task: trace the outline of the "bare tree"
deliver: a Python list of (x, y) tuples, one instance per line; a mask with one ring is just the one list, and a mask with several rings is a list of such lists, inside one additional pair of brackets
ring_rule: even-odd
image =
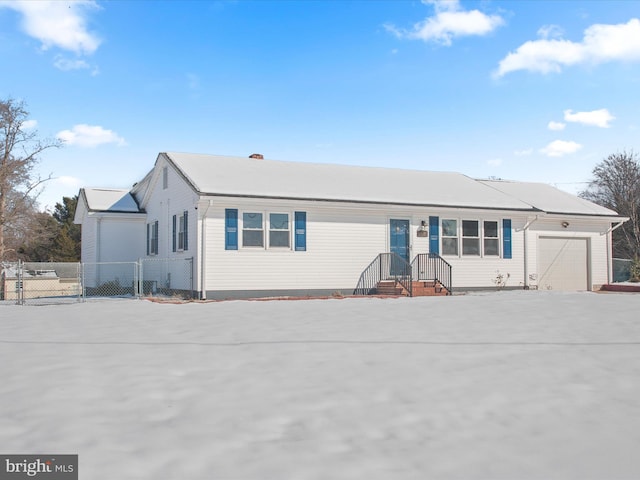
[(47, 149), (60, 146), (60, 142), (56, 140), (42, 140), (38, 138), (38, 132), (34, 129), (27, 128), (28, 112), (24, 103), (10, 98), (5, 100), (0, 100), (0, 261), (6, 260), (7, 255), (11, 250), (6, 243), (6, 236), (9, 231), (15, 231), (34, 210), (38, 187), (51, 177), (43, 178), (34, 174), (34, 169), (38, 161), (38, 156)]
[(636, 259), (640, 258), (640, 161), (637, 155), (633, 151), (611, 154), (593, 169), (593, 177), (586, 190), (579, 195), (593, 202), (616, 211), (621, 215), (631, 218), (623, 226), (614, 231), (614, 256), (622, 258)]

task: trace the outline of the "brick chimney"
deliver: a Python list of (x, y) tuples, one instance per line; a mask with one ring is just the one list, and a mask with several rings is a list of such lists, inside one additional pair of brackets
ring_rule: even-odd
[(249, 158), (253, 159), (262, 160), (264, 159), (264, 156), (262, 154), (256, 153), (254, 153), (250, 155)]

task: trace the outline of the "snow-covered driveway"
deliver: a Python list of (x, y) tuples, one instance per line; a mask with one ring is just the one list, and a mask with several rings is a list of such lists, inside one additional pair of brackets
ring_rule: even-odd
[(165, 305), (139, 301), (113, 301), (46, 307), (0, 306), (0, 451), (4, 453), (78, 453), (80, 479), (295, 480), (385, 479), (640, 479), (640, 295), (536, 292), (499, 292), (441, 298), (316, 300)]

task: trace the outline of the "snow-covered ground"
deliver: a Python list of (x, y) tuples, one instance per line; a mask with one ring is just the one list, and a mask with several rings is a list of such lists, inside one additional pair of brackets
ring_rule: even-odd
[(42, 307), (0, 306), (0, 452), (5, 453), (79, 453), (80, 479), (228, 480), (453, 479), (640, 479), (640, 295), (536, 292), (500, 292), (452, 297), (401, 299), (357, 299), (259, 302), (239, 301), (203, 304), (167, 305), (131, 300)]

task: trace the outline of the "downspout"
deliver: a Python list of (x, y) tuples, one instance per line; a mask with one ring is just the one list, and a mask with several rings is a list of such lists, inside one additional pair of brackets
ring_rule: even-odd
[(612, 281), (613, 273), (612, 236), (612, 232), (624, 224), (630, 218), (625, 217), (625, 219), (610, 227), (603, 235), (606, 235), (607, 264), (607, 284), (610, 284)]
[(202, 206), (207, 206), (202, 214), (201, 225), (201, 241), (200, 264), (200, 271), (201, 299), (206, 300), (206, 232), (206, 220), (208, 211), (212, 204), (211, 200)]
[(539, 219), (539, 215), (536, 215), (535, 218), (528, 220), (523, 229), (523, 243), (524, 265), (524, 289), (527, 290), (530, 288), (529, 282), (528, 263), (528, 230), (531, 225)]

